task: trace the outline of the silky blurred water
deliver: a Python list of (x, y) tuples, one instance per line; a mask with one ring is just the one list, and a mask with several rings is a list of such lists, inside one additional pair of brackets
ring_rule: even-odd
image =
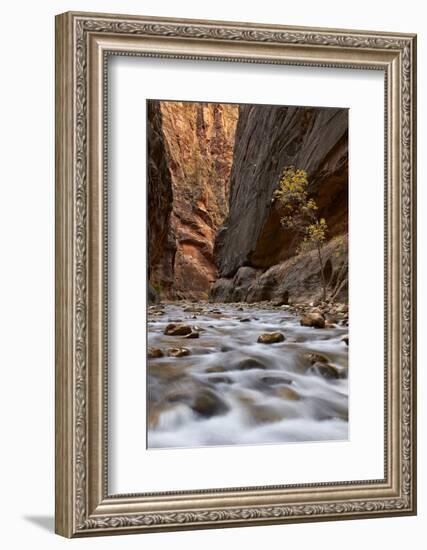
[[(165, 351), (169, 348), (186, 347), (191, 355), (177, 358), (169, 357), (148, 360), (147, 380), (148, 426), (147, 441), (150, 448), (185, 447), (346, 440), (348, 435), (348, 348), (341, 338), (349, 332), (346, 326), (324, 329), (299, 326), (299, 317), (285, 308), (271, 309), (248, 305), (172, 303), (150, 308), (148, 319), (148, 345)], [(341, 373), (338, 379), (325, 378), (310, 365), (306, 355), (311, 352), (319, 353), (327, 357), (329, 363)], [(196, 339), (163, 335), (167, 323), (178, 322), (194, 326), (200, 336)], [(279, 331), (286, 337), (282, 343), (266, 344), (256, 342), (261, 333)], [(207, 395), (209, 411), (195, 406), (195, 400), (206, 399)]]

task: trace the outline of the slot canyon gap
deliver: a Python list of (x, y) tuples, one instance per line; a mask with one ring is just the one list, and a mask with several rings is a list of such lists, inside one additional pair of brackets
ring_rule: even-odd
[(348, 110), (340, 108), (147, 100), (147, 224), (148, 268), (147, 309), (147, 447), (162, 448), (348, 440), (348, 350), (349, 346), (348, 269)]

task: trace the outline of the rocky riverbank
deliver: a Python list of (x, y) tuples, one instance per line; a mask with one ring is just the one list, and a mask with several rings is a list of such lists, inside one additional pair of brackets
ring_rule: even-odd
[(224, 304), (170, 302), (150, 306), (148, 314), (148, 447), (183, 447), (239, 444), (279, 443), (297, 441), (342, 440), (348, 437), (348, 309), (345, 303), (329, 303), (274, 306), (267, 302), (251, 305), (246, 303)]
[[(322, 293), (322, 286), (320, 266), (316, 251), (312, 250), (295, 256), (265, 270), (247, 266), (241, 266), (233, 277), (224, 277), (217, 279), (210, 289), (209, 299), (213, 302), (233, 302), (242, 301), (253, 303), (268, 300), (277, 305), (318, 302)], [(327, 286), (328, 297), (334, 301), (348, 302), (348, 238), (346, 234), (330, 240), (323, 248), (322, 253), (323, 257), (325, 281)]]

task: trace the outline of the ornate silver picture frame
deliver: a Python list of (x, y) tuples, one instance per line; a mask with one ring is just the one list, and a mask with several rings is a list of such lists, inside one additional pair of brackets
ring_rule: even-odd
[[(69, 12), (56, 17), (56, 511), (56, 533), (68, 537), (209, 528), (408, 515), (416, 514), (416, 220), (415, 216), (416, 138), (416, 36), (409, 34), (262, 25), (245, 23), (189, 20)], [(385, 373), (384, 478), (378, 479), (214, 489), (116, 495), (108, 491), (107, 296), (106, 195), (107, 161), (107, 61), (110, 56), (135, 56), (254, 64), (279, 64), (306, 67), (360, 69), (383, 71), (385, 84), (384, 110), (385, 222)]]

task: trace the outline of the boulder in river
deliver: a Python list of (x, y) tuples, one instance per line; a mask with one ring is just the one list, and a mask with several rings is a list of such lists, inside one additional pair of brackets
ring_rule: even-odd
[(164, 334), (170, 336), (184, 336), (189, 335), (192, 331), (192, 330), (191, 326), (183, 324), (169, 323), (166, 327)]
[(210, 417), (215, 415), (224, 414), (228, 411), (228, 407), (224, 401), (214, 392), (207, 389), (202, 389), (196, 396), (191, 406), (192, 409), (197, 413), (205, 417)]
[(323, 315), (319, 312), (312, 312), (303, 316), (300, 320), (301, 327), (302, 326), (312, 327), (317, 328), (325, 328), (325, 319)]
[(171, 382), (177, 380), (182, 377), (184, 373), (184, 369), (175, 364), (165, 363), (154, 363), (148, 365), (148, 374), (165, 382)]
[(169, 348), (167, 351), (167, 355), (171, 357), (175, 357), (178, 358), (190, 355), (190, 350), (186, 348)]
[(164, 356), (164, 354), (162, 350), (158, 348), (150, 347), (148, 347), (147, 356), (148, 359), (160, 358)]
[(192, 329), (190, 333), (187, 334), (183, 337), (188, 338), (199, 338), (199, 332), (196, 330)]
[(208, 368), (204, 371), (207, 373), (222, 373), (227, 371), (227, 369), (225, 367), (221, 366), (213, 366)]
[(293, 381), (289, 379), (284, 377), (278, 376), (265, 376), (261, 378), (261, 381), (265, 384), (269, 385), (269, 386), (273, 385), (286, 384), (291, 384)]
[(208, 381), (211, 383), (216, 384), (224, 383), (227, 384), (231, 384), (234, 382), (233, 381), (230, 377), (226, 376), (221, 376), (217, 375), (219, 376), (213, 376), (209, 377)]
[(315, 363), (312, 367), (312, 371), (322, 376), (327, 379), (336, 379), (340, 378), (340, 374), (339, 370), (335, 367), (329, 364), (321, 363)]
[(290, 387), (286, 386), (281, 386), (276, 389), (276, 394), (280, 397), (287, 400), (294, 401), (300, 400), (300, 396), (295, 390)]
[(265, 369), (267, 368), (263, 363), (256, 359), (252, 358), (249, 357), (244, 359), (238, 363), (236, 364), (235, 368), (239, 370), (261, 369)]
[(316, 352), (312, 352), (304, 354), (304, 358), (308, 360), (311, 364), (318, 363), (329, 363), (329, 359), (324, 355)]
[(348, 334), (344, 336), (341, 339), (341, 341), (345, 343), (348, 347), (349, 343), (349, 336)]
[(250, 408), (253, 417), (257, 423), (268, 423), (277, 422), (283, 420), (282, 414), (274, 408), (270, 406), (264, 405), (255, 405)]
[(280, 332), (269, 332), (271, 333), (267, 333), (261, 334), (258, 338), (258, 343), (269, 344), (281, 342), (285, 340), (285, 339), (284, 335)]

